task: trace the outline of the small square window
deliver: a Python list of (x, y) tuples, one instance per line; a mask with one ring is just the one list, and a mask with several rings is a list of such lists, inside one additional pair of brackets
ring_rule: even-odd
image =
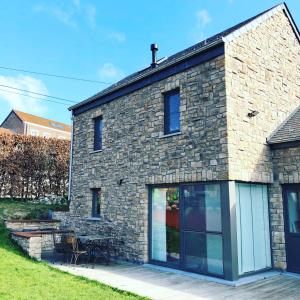
[(100, 217), (100, 213), (101, 195), (101, 189), (92, 189), (92, 217), (98, 218)]
[(164, 134), (170, 134), (175, 133), (180, 131), (180, 95), (178, 90), (165, 94), (164, 99)]
[(102, 117), (98, 117), (94, 119), (94, 149), (95, 151), (103, 149), (102, 148), (102, 139), (103, 125), (103, 121)]

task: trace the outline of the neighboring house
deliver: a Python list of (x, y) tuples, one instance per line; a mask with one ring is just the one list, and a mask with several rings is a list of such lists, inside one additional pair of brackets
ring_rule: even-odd
[(16, 110), (12, 110), (3, 122), (0, 127), (8, 129), (15, 133), (24, 135), (39, 136), (49, 138), (54, 138), (70, 140), (71, 138), (71, 128), (69, 125), (52, 120), (47, 119)]
[[(99, 232), (111, 224), (118, 230), (125, 243), (119, 253), (123, 258), (138, 262), (145, 262), (223, 278), (230, 280), (272, 268), (300, 272), (300, 160), (299, 131), (295, 141), (282, 141), (278, 137), (286, 125), (277, 129), (300, 105), (300, 42), (299, 32), (285, 4), (281, 4), (166, 59), (156, 61), (156, 45), (152, 45), (153, 59), (151, 66), (124, 79), (92, 97), (70, 108), (73, 114), (73, 132), (71, 174), (71, 198), (69, 223), (79, 232)], [(289, 120), (300, 131), (298, 112)], [(286, 198), (282, 198), (282, 188), (285, 192)]]

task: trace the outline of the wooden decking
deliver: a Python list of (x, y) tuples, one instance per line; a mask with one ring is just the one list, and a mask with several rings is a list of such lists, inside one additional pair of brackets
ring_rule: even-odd
[(113, 263), (108, 266), (101, 265), (97, 265), (94, 269), (89, 266), (82, 266), (54, 265), (58, 268), (76, 275), (80, 275), (92, 279), (97, 280), (108, 285), (154, 299), (170, 299), (179, 300), (184, 299), (188, 300), (201, 299), (236, 299), (240, 300), (249, 299), (253, 300), (258, 299), (300, 299), (300, 277), (284, 275), (277, 275), (255, 282), (241, 285), (236, 287), (208, 281), (197, 278), (163, 270), (143, 267), (130, 264), (119, 264)]

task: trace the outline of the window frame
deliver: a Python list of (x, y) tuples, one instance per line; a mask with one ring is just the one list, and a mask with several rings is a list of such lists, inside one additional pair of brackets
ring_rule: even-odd
[[(180, 133), (181, 128), (180, 119), (180, 103), (181, 105), (180, 96), (180, 92), (179, 88), (172, 90), (167, 92), (163, 94), (164, 98), (164, 135), (169, 135), (177, 133)], [(179, 128), (175, 130), (171, 130), (170, 125), (170, 119), (171, 115), (170, 110), (171, 112), (171, 105), (170, 107), (171, 101), (170, 102), (171, 96), (177, 95), (178, 93), (179, 101), (179, 105), (178, 112), (179, 118), (178, 122), (179, 124)]]
[[(92, 212), (91, 214), (92, 218), (100, 218), (101, 214), (101, 188), (93, 188), (91, 189), (92, 193)], [(97, 205), (97, 200), (99, 197), (99, 212), (98, 214)]]
[(93, 149), (94, 151), (98, 151), (102, 150), (103, 146), (103, 118), (102, 116), (98, 116), (98, 117), (93, 118), (94, 128), (94, 140)]

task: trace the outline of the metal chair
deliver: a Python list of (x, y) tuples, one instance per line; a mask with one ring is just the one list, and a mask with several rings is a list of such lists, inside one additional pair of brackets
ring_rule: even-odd
[(75, 235), (71, 237), (70, 238), (69, 240), (72, 246), (72, 254), (70, 262), (71, 265), (73, 260), (74, 258), (74, 264), (76, 265), (79, 257), (84, 255), (88, 255), (88, 251), (87, 250), (76, 236)]

